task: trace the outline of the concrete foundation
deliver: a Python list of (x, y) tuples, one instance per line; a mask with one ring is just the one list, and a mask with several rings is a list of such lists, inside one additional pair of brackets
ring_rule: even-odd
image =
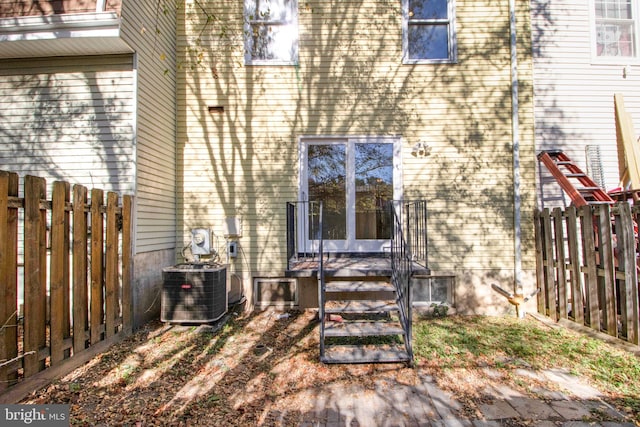
[(149, 252), (134, 255), (134, 260), (132, 289), (133, 319), (133, 329), (135, 330), (146, 323), (160, 317), (162, 282), (162, 269), (176, 264), (175, 253), (173, 249), (159, 251)]
[[(494, 284), (509, 292), (514, 294), (514, 279), (512, 275), (503, 271), (493, 270), (482, 271), (476, 270), (448, 272), (432, 272), (431, 277), (452, 280), (452, 287), (450, 296), (456, 314), (467, 315), (516, 315), (515, 307), (504, 296), (494, 290), (491, 286)], [(302, 309), (318, 307), (318, 280), (311, 277), (298, 278), (299, 306)], [(536, 287), (535, 270), (524, 270), (522, 276), (522, 287), (519, 291), (526, 297), (534, 293)], [(536, 312), (536, 295), (521, 307), (522, 312)]]

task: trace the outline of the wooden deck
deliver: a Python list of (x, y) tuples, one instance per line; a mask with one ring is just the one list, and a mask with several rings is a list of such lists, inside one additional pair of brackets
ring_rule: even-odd
[[(336, 277), (348, 277), (371, 276), (388, 277), (392, 275), (391, 259), (387, 256), (337, 256), (333, 257), (325, 258), (324, 264), (325, 274)], [(319, 267), (319, 259), (300, 258), (302, 259), (290, 261), (290, 269), (285, 271), (286, 277), (316, 277)], [(412, 267), (414, 275), (430, 275), (429, 269), (419, 264), (414, 262)]]

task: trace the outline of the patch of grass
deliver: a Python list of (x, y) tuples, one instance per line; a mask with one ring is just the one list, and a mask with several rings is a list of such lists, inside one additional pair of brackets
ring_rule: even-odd
[(414, 322), (414, 350), (418, 361), (445, 369), (490, 366), (501, 369), (526, 366), (537, 369), (564, 368), (579, 376), (587, 377), (602, 391), (619, 395), (623, 398), (631, 398), (633, 406), (640, 410), (640, 360), (635, 356), (599, 340), (578, 334), (572, 331), (547, 327), (532, 319), (523, 319), (478, 316), (466, 317), (451, 317), (424, 319)]

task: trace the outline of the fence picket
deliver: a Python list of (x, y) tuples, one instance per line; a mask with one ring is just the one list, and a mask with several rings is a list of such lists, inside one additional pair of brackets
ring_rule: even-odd
[(51, 358), (52, 366), (65, 359), (65, 340), (70, 337), (70, 317), (69, 312), (70, 308), (69, 281), (69, 234), (70, 230), (69, 215), (66, 207), (70, 200), (70, 185), (66, 182), (58, 181), (53, 184), (52, 200), (51, 243), (50, 314)]
[(87, 191), (85, 187), (76, 184), (73, 188), (73, 302), (73, 350), (75, 355), (86, 348), (87, 303), (87, 216), (85, 211), (85, 207), (87, 202)]
[(613, 236), (611, 220), (610, 207), (607, 203), (597, 207), (598, 227), (599, 271), (599, 286), (600, 308), (603, 312), (602, 318), (607, 333), (613, 336), (617, 336), (616, 308), (615, 281), (615, 270), (613, 248)]
[(600, 330), (600, 315), (598, 307), (598, 286), (596, 252), (596, 247), (594, 233), (593, 213), (591, 207), (587, 205), (578, 208), (579, 217), (581, 222), (583, 245), (582, 263), (584, 267), (585, 301), (587, 308), (585, 316), (589, 326), (598, 331)]
[(557, 320), (557, 312), (555, 304), (555, 262), (553, 248), (552, 228), (550, 212), (548, 208), (543, 210), (542, 217), (542, 226), (544, 238), (545, 256), (546, 263), (545, 274), (544, 298), (545, 314), (552, 318), (553, 320)]
[[(0, 284), (0, 361), (5, 363), (18, 357), (17, 338), (18, 334), (17, 279), (17, 253), (18, 231), (18, 209), (9, 207), (9, 197), (18, 197), (19, 178), (18, 174), (0, 171), (0, 275), (1, 279)], [(3, 365), (0, 369), (0, 391), (17, 382), (17, 369), (9, 365)]]
[(628, 203), (622, 203), (617, 206), (615, 219), (616, 227), (618, 267), (622, 274), (618, 279), (619, 288), (618, 288), (621, 329), (622, 335), (631, 343), (638, 344), (638, 315), (633, 315), (638, 312), (638, 296), (637, 277), (636, 246), (632, 219), (631, 208)]
[(555, 208), (552, 213), (554, 228), (556, 255), (557, 287), (556, 285), (557, 310), (559, 318), (567, 318), (567, 292), (566, 285), (567, 281), (566, 274), (566, 264), (565, 243), (564, 222), (563, 213), (560, 208)]
[(578, 228), (577, 212), (575, 206), (569, 206), (565, 212), (567, 227), (567, 232), (568, 254), (569, 262), (568, 267), (570, 270), (569, 276), (571, 297), (570, 296), (571, 308), (571, 314), (576, 323), (584, 325), (584, 305), (582, 287), (582, 282), (580, 248)]
[(102, 212), (104, 193), (101, 189), (92, 189), (91, 194), (91, 269), (90, 306), (90, 343), (94, 344), (100, 341), (102, 337), (101, 328), (102, 328), (104, 312), (103, 305), (104, 270), (103, 263), (103, 248), (104, 218)]
[(46, 184), (44, 179), (32, 176), (26, 176), (24, 186), (25, 223), (24, 228), (24, 364), (24, 373), (25, 377), (31, 376), (45, 368), (44, 359), (39, 358), (40, 350), (46, 346), (46, 303), (47, 299), (46, 278), (46, 220), (45, 211), (40, 209), (40, 201), (46, 198)]
[(107, 192), (107, 222), (106, 245), (106, 269), (105, 292), (105, 335), (108, 339), (116, 333), (116, 325), (115, 321), (118, 316), (119, 309), (118, 305), (117, 296), (119, 294), (118, 283), (118, 230), (116, 212), (118, 196), (115, 192)]

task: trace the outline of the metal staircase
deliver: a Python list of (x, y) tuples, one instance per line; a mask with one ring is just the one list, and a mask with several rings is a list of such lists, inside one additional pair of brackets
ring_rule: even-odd
[[(322, 237), (319, 243), (319, 255), (320, 259), (318, 275), (320, 334), (320, 360), (325, 363), (413, 363), (411, 315), (410, 282), (412, 267), (412, 258), (402, 231), (402, 222), (398, 216), (396, 206), (390, 202), (388, 209), (393, 221), (390, 263), (392, 273), (386, 277), (369, 270), (356, 275), (352, 271), (342, 275), (335, 270), (329, 275), (325, 269)], [(320, 212), (320, 224), (322, 224), (322, 206)]]
[(407, 328), (403, 326), (395, 288), (386, 277), (358, 277), (325, 277), (324, 317), (321, 322), (321, 361), (325, 363), (382, 363), (411, 362), (412, 357), (407, 348), (406, 344), (409, 340)]
[(323, 201), (299, 201), (287, 203), (287, 267), (286, 274), (292, 277), (315, 277), (318, 281), (318, 312), (320, 323), (320, 360), (325, 363), (413, 363), (412, 337), (411, 278), (413, 273), (428, 274), (427, 259), (426, 200), (408, 201), (389, 201), (387, 208), (392, 222), (390, 241), (390, 252), (360, 254), (342, 253), (325, 254), (324, 250)]

